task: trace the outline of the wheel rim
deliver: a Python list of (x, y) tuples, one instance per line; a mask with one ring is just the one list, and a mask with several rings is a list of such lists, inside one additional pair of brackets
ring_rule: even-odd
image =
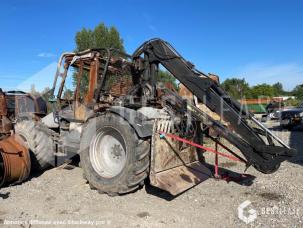
[(126, 151), (125, 142), (122, 136), (118, 130), (111, 127), (105, 127), (95, 135), (93, 139), (91, 144), (89, 153), (90, 159), (92, 166), (97, 173), (101, 176), (105, 178), (112, 178), (120, 174), (125, 166), (126, 162)]

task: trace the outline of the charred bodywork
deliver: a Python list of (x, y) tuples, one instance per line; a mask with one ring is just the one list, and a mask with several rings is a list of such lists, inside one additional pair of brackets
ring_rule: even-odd
[(21, 118), (27, 115), (45, 116), (47, 112), (46, 103), (41, 97), (37, 97), (21, 91), (11, 91), (3, 92), (0, 88), (0, 136), (3, 138), (10, 134), (16, 121), (16, 119)]
[[(130, 56), (112, 49), (93, 49), (77, 53), (64, 53), (60, 58), (51, 93), (50, 101), (53, 105), (53, 112), (41, 120), (51, 130), (56, 150), (55, 154), (70, 156), (80, 152), (84, 172), (92, 187), (109, 194), (130, 192), (143, 183), (146, 177), (150, 176), (151, 184), (168, 191), (175, 195), (201, 182), (211, 175), (203, 164), (203, 157), (199, 149), (173, 140), (159, 138), (160, 132), (173, 134), (199, 144), (203, 143), (202, 136), (207, 129), (211, 129), (237, 147), (244, 156), (243, 160), (247, 166), (251, 165), (263, 173), (271, 173), (277, 170), (281, 162), (295, 155), (295, 151), (291, 149), (254, 118), (253, 114), (242, 109), (240, 104), (232, 99), (219, 85), (218, 81), (195, 69), (193, 65), (184, 59), (166, 42), (160, 39), (154, 39), (145, 43)], [(203, 108), (199, 108), (190, 101), (178, 95), (171, 85), (163, 85), (159, 79), (159, 73), (164, 67), (167, 71), (196, 97), (199, 103), (203, 103)], [(130, 152), (127, 151), (135, 145), (129, 145), (125, 139), (130, 135), (122, 135), (126, 128), (130, 134), (135, 133), (130, 140), (137, 144)], [(125, 175), (124, 169), (113, 178), (107, 178), (111, 174), (120, 169), (121, 164), (128, 165), (127, 170), (132, 172)], [(111, 171), (105, 171), (104, 164), (112, 159), (114, 168), (107, 166)], [(131, 160), (135, 164), (127, 164), (130, 154), (123, 156), (123, 153), (137, 153)], [(128, 126), (123, 128), (113, 120), (120, 121), (121, 125)], [(73, 85), (73, 89), (66, 89), (66, 85)], [(72, 74), (73, 84), (68, 79)], [(120, 165), (119, 161), (120, 157), (124, 159)], [(112, 136), (106, 135), (110, 132), (114, 132)], [(107, 173), (106, 177), (102, 177), (102, 173)], [(109, 152), (103, 151), (108, 147)], [(210, 111), (215, 115), (209, 115)], [(106, 159), (101, 158), (106, 155)]]
[(46, 102), (40, 97), (35, 97), (21, 91), (12, 91), (4, 92), (0, 89), (0, 163), (0, 187), (6, 184), (17, 183), (24, 181), (29, 176), (31, 168), (30, 153), (22, 138), (13, 134), (14, 126), (17, 120), (26, 116), (44, 116), (46, 113)]

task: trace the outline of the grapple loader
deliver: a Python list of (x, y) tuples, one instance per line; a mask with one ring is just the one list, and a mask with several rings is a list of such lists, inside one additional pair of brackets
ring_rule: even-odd
[[(44, 154), (49, 153), (47, 162), (53, 165), (58, 165), (76, 154), (80, 154), (81, 166), (91, 188), (110, 195), (114, 195), (132, 192), (144, 184), (147, 178), (152, 185), (176, 195), (198, 184), (213, 175), (205, 165), (203, 151), (208, 148), (203, 147), (203, 136), (210, 129), (236, 147), (242, 155), (234, 155), (248, 166), (252, 166), (263, 173), (272, 173), (279, 168), (280, 163), (297, 154), (255, 119), (253, 115), (244, 109), (221, 88), (218, 81), (195, 69), (194, 65), (184, 59), (171, 45), (160, 39), (153, 39), (144, 43), (131, 56), (113, 49), (92, 49), (76, 53), (63, 53), (59, 61), (51, 94), (52, 112), (40, 121), (28, 120), (19, 122), (15, 128), (18, 133), (32, 139), (39, 135), (44, 142), (34, 141), (38, 146), (29, 148), (38, 155), (40, 150)], [(160, 77), (163, 73), (175, 82), (180, 82), (196, 99), (186, 99), (178, 94), (177, 89), (171, 84), (163, 83)], [(35, 127), (35, 132), (26, 130), (27, 126)], [(199, 108), (198, 104), (203, 104), (203, 108)]]

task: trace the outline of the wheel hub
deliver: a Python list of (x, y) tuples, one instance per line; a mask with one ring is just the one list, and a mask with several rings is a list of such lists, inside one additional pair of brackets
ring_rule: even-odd
[(118, 130), (111, 127), (106, 127), (96, 134), (91, 143), (89, 153), (90, 159), (92, 166), (97, 173), (101, 176), (105, 178), (112, 178), (120, 174), (125, 166), (126, 162), (126, 149), (125, 142), (122, 136)]
[(112, 152), (110, 153), (114, 156), (113, 157), (118, 159), (122, 156), (123, 150), (121, 147), (121, 145), (117, 144), (115, 144), (112, 148)]

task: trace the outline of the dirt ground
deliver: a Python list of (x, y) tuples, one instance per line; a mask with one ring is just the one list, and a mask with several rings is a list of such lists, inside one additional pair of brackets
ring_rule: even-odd
[[(5, 225), (9, 227), (40, 227), (44, 224), (50, 224), (49, 228), (58, 223), (61, 228), (73, 223), (75, 227), (107, 226), (112, 227), (245, 227), (249, 226), (264, 227), (303, 227), (303, 211), (302, 201), (303, 197), (303, 174), (302, 170), (303, 160), (303, 129), (297, 129), (293, 132), (281, 131), (274, 128), (275, 132), (286, 142), (299, 150), (299, 155), (291, 161), (284, 162), (276, 173), (269, 175), (261, 174), (251, 167), (246, 172), (256, 178), (244, 185), (234, 182), (228, 182), (211, 178), (175, 198), (160, 190), (147, 186), (134, 193), (122, 196), (112, 197), (100, 194), (90, 188), (82, 176), (81, 168), (71, 166), (54, 168), (32, 178), (28, 181), (20, 185), (0, 189), (0, 224), (20, 224), (18, 225)], [(254, 209), (258, 217), (248, 225), (238, 217), (238, 206), (246, 200), (250, 200), (251, 204), (245, 210), (244, 216), (248, 216), (248, 209)], [(241, 173), (245, 170), (243, 165), (227, 160), (220, 159), (221, 167)], [(213, 156), (207, 155), (208, 160), (213, 160)]]

